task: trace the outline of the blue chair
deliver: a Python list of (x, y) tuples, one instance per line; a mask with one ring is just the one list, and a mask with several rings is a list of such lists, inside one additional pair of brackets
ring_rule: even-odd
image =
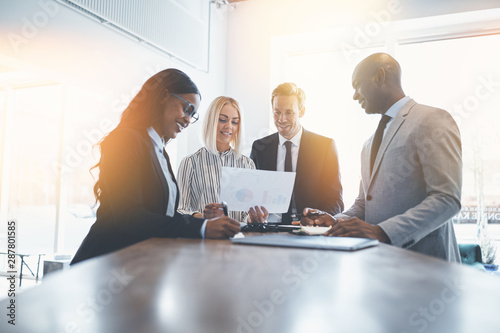
[(458, 244), (462, 264), (470, 265), (481, 270), (485, 270), (482, 259), (481, 248), (478, 244), (467, 243), (465, 244)]

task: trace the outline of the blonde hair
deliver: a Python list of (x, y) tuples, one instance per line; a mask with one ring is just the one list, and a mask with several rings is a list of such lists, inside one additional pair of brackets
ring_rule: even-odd
[(278, 96), (293, 96), (297, 97), (298, 107), (301, 112), (302, 110), (305, 106), (305, 101), (306, 99), (304, 91), (295, 84), (290, 82), (286, 82), (279, 85), (274, 89), (272, 93), (271, 104), (273, 103), (275, 97)]
[(231, 141), (230, 145), (238, 159), (241, 155), (241, 139), (243, 135), (243, 120), (242, 109), (239, 103), (234, 98), (223, 96), (219, 96), (213, 100), (209, 107), (205, 116), (203, 130), (203, 139), (205, 145), (209, 151), (215, 154), (219, 154), (216, 144), (217, 134), (217, 129), (220, 113), (223, 107), (228, 104), (232, 105), (238, 112), (239, 116), (239, 127), (237, 132)]

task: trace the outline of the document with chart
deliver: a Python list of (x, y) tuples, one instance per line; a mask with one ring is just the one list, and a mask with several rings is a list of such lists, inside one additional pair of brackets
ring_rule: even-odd
[(291, 198), (295, 179), (295, 172), (282, 172), (237, 168), (223, 167), (221, 178), (221, 200), (226, 202), (230, 211), (248, 211), (249, 208), (255, 206), (262, 206), (266, 208), (269, 213), (282, 213), (287, 212)]

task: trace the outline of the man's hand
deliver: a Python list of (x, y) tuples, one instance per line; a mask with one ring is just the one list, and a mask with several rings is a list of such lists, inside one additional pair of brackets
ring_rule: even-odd
[(340, 219), (338, 223), (335, 224), (323, 235), (328, 236), (355, 237), (376, 239), (384, 243), (389, 243), (389, 239), (387, 235), (380, 227), (376, 225), (372, 225), (364, 221), (354, 217), (344, 220)]
[(206, 205), (203, 211), (203, 218), (208, 219), (210, 219), (224, 215), (223, 211), (223, 207), (222, 204), (218, 203), (211, 203)]
[(237, 221), (230, 218), (226, 216), (215, 218), (207, 221), (205, 232), (205, 238), (215, 239), (226, 238), (232, 237), (240, 231), (240, 225)]
[[(327, 213), (320, 210), (309, 208), (304, 208), (303, 212), (303, 216), (301, 219), (300, 224), (306, 226), (317, 226), (326, 227), (331, 226), (337, 223), (337, 220)], [(294, 221), (292, 224), (299, 224)]]
[(248, 223), (267, 223), (267, 221), (269, 214), (265, 207), (261, 206), (250, 207), (248, 214), (249, 214)]

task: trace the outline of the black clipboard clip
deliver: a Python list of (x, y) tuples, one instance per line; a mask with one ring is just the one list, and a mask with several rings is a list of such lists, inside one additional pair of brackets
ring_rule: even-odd
[(222, 204), (223, 212), (225, 216), (228, 216), (228, 210), (227, 203), (225, 201), (221, 201), (223, 202), (220, 204)]

